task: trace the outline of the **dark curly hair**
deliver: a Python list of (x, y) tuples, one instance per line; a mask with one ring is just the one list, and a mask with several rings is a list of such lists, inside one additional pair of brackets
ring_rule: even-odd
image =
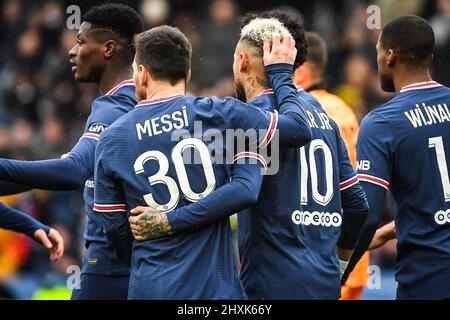
[(415, 66), (422, 64), (425, 61), (431, 61), (433, 54), (435, 43), (435, 38), (433, 30), (429, 23), (424, 19), (417, 16), (410, 15), (408, 16), (402, 16), (391, 21), (386, 25), (382, 31), (380, 38), (380, 42), (385, 49), (392, 49), (398, 55), (408, 64)]
[(93, 30), (98, 29), (106, 30), (114, 33), (120, 36), (129, 45), (133, 43), (134, 37), (135, 35), (144, 31), (144, 24), (140, 15), (132, 8), (126, 5), (118, 3), (110, 3), (93, 7), (83, 16), (83, 21), (91, 23), (93, 27)]
[(241, 29), (246, 25), (252, 20), (256, 18), (274, 18), (279, 20), (288, 30), (290, 32), (296, 43), (297, 53), (296, 59), (294, 63), (294, 70), (305, 62), (307, 58), (307, 45), (304, 26), (298, 17), (291, 15), (279, 10), (272, 10), (268, 11), (265, 11), (261, 13), (253, 13), (247, 14), (241, 18)]

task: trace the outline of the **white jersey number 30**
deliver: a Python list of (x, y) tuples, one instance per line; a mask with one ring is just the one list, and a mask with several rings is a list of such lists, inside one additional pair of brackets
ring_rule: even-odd
[[(171, 157), (176, 171), (181, 191), (186, 198), (191, 202), (195, 202), (209, 195), (215, 188), (216, 181), (208, 148), (200, 139), (188, 138), (181, 141), (173, 148)], [(144, 153), (137, 158), (134, 165), (135, 174), (142, 174), (144, 171), (144, 166), (147, 161), (156, 160), (159, 164), (159, 171), (148, 178), (150, 185), (162, 184), (166, 186), (170, 194), (170, 198), (168, 202), (164, 204), (157, 203), (151, 193), (144, 195), (144, 199), (149, 206), (163, 212), (171, 211), (175, 209), (180, 199), (180, 191), (175, 180), (167, 175), (169, 168), (169, 161), (165, 154), (156, 150), (152, 150)], [(196, 193), (191, 188), (183, 159), (183, 152), (189, 148), (193, 148), (199, 153), (205, 176), (207, 185), (204, 191), (200, 193)]]

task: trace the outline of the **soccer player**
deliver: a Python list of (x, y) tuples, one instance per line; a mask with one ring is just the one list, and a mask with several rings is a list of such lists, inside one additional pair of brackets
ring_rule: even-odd
[(62, 257), (64, 250), (64, 243), (58, 231), (43, 224), (26, 214), (13, 208), (8, 207), (2, 203), (0, 203), (0, 228), (22, 233), (42, 244), (50, 253), (50, 259), (52, 262), (56, 262)]
[(139, 15), (130, 7), (120, 4), (107, 4), (91, 8), (83, 18), (83, 23), (77, 35), (77, 43), (69, 52), (70, 60), (76, 81), (97, 83), (102, 95), (93, 102), (91, 114), (87, 120), (84, 133), (67, 158), (41, 161), (17, 161), (4, 159), (0, 159), (0, 179), (35, 188), (53, 190), (74, 190), (84, 188), (84, 196), (87, 221), (85, 233), (86, 251), (83, 258), (80, 288), (73, 291), (71, 299), (126, 299), (128, 290), (129, 266), (120, 259), (110, 245), (107, 237), (93, 214), (94, 186), (93, 180), (95, 149), (100, 134), (118, 118), (133, 108), (136, 103), (135, 90), (131, 75), (131, 66), (134, 56), (133, 38), (135, 34), (143, 31), (143, 23)]
[[(258, 203), (249, 209), (249, 213), (239, 213), (238, 228), (242, 269), (241, 276), (246, 291), (250, 298), (259, 299), (337, 299), (340, 295), (340, 259), (343, 267), (350, 257), (368, 210), (366, 200), (347, 155), (346, 147), (340, 136), (337, 125), (324, 113), (320, 104), (309, 94), (300, 88), (298, 93), (299, 97), (310, 102), (306, 108), (312, 132), (312, 142), (299, 150), (288, 149), (282, 150), (280, 170), (277, 176), (269, 176), (265, 178)], [(295, 17), (279, 12), (268, 12), (262, 17), (274, 17), (280, 20), (294, 37), (298, 51), (294, 71), (304, 63), (307, 53), (303, 26)], [(300, 178), (293, 180), (293, 175)]]
[[(341, 99), (337, 96), (326, 91), (323, 86), (323, 79), (327, 61), (327, 49), (325, 41), (316, 32), (306, 32), (306, 40), (308, 48), (307, 60), (294, 71), (294, 83), (303, 88), (317, 99), (329, 117), (335, 121), (339, 128), (340, 133), (345, 143), (352, 166), (356, 170), (356, 143), (359, 130), (359, 123), (353, 110)], [(341, 299), (346, 300), (359, 300), (367, 283), (368, 277), (368, 269), (370, 260), (368, 251), (358, 263), (342, 288), (341, 293)]]
[[(244, 299), (245, 295), (237, 274), (231, 240), (231, 231), (228, 217), (223, 217), (210, 224), (199, 226), (186, 232), (179, 232), (176, 221), (181, 212), (169, 217), (171, 211), (202, 199), (207, 200), (209, 194), (227, 183), (231, 175), (231, 162), (222, 163), (216, 157), (212, 160), (212, 154), (235, 154), (235, 160), (248, 156), (256, 158), (266, 167), (266, 161), (259, 154), (247, 152), (235, 153), (233, 148), (222, 143), (228, 129), (256, 130), (258, 140), (263, 146), (270, 142), (276, 129), (281, 142), (288, 145), (301, 146), (309, 142), (311, 133), (303, 106), (307, 103), (298, 98), (290, 76), (296, 52), (292, 38), (288, 34), (274, 35), (272, 51), (267, 39), (265, 43), (265, 65), (279, 102), (279, 112), (266, 112), (231, 98), (227, 99), (191, 97), (184, 96), (187, 81), (190, 76), (191, 47), (189, 41), (178, 29), (167, 26), (162, 26), (146, 31), (136, 38), (136, 57), (133, 65), (137, 94), (141, 101), (136, 108), (120, 119), (102, 134), (96, 153), (95, 188), (95, 209), (102, 220), (104, 228), (116, 242), (118, 250), (126, 250), (126, 244), (132, 237), (127, 214), (127, 208), (133, 208), (144, 203), (164, 213), (162, 227), (173, 236), (140, 242), (134, 240), (129, 292), (129, 299)], [(256, 201), (262, 179), (258, 164), (243, 164), (241, 170), (248, 171), (235, 187), (233, 197), (223, 198), (213, 204), (219, 212), (224, 206), (229, 209), (228, 215)], [(192, 163), (185, 158), (193, 150), (198, 156), (198, 162)], [(264, 134), (259, 134), (259, 129), (270, 129)]]
[[(335, 252), (342, 223), (342, 232), (339, 241), (341, 258), (348, 260), (367, 212), (367, 204), (361, 188), (358, 184), (337, 127), (325, 114), (316, 99), (301, 89), (298, 98), (308, 102), (306, 108), (314, 139), (312, 149), (321, 151), (305, 153), (302, 160), (298, 149), (282, 147), (278, 174), (264, 177), (258, 202), (245, 211), (238, 214), (238, 227), (241, 262), (241, 278), (248, 297), (252, 299), (338, 299), (340, 294), (339, 263)], [(303, 64), (306, 54), (305, 34), (302, 25), (292, 17), (277, 12), (264, 15), (265, 20), (248, 16), (241, 31), (241, 38), (236, 48), (234, 66), (236, 92), (240, 98), (263, 110), (273, 111), (278, 106), (263, 68), (262, 45), (266, 30), (274, 30), (275, 26), (265, 21), (280, 21), (266, 17), (274, 17), (280, 20), (294, 37), (298, 51), (293, 68)], [(178, 230), (203, 224), (205, 219), (219, 218), (221, 212), (214, 207), (215, 197), (219, 199), (233, 198), (233, 194), (224, 195), (225, 191), (219, 189), (207, 198), (168, 214), (169, 222)], [(151, 214), (145, 213), (138, 217), (130, 218), (134, 234), (144, 238), (153, 232), (151, 225), (158, 231), (157, 217), (151, 219)], [(301, 195), (311, 195), (310, 202), (306, 207), (309, 212), (301, 212)], [(333, 192), (334, 188), (339, 189), (341, 184), (345, 215), (341, 217), (341, 198), (339, 192)], [(312, 171), (315, 175), (308, 178), (307, 166), (314, 167)], [(323, 201), (324, 207), (312, 204), (313, 201)], [(311, 154), (315, 157), (310, 162), (305, 161)], [(142, 213), (142, 207), (133, 212)], [(318, 153), (322, 151), (325, 157)]]
[(368, 247), (380, 220), (385, 197), (386, 190), (390, 190), (398, 206), (398, 213), (395, 218), (395, 229), (398, 241), (397, 247), (398, 251), (396, 274), (398, 299), (450, 299), (450, 182), (448, 169), (450, 165), (450, 89), (432, 80), (429, 69), (433, 59), (434, 35), (432, 28), (425, 19), (415, 16), (402, 16), (390, 22), (384, 27), (377, 44), (377, 59), (379, 75), (382, 89), (388, 92), (396, 92), (397, 96), (368, 114), (362, 122), (357, 144), (358, 175), (366, 193), (371, 210), (357, 248), (349, 266), (349, 271)]

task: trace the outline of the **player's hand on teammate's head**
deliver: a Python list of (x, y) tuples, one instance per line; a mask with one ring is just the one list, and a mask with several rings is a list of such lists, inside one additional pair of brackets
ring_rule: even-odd
[(166, 236), (172, 234), (172, 228), (168, 220), (167, 215), (154, 208), (150, 207), (143, 207), (139, 206), (129, 211), (132, 215), (129, 219), (131, 230), (134, 238), (138, 241), (143, 241), (155, 239)]
[(50, 253), (50, 259), (52, 262), (56, 262), (60, 260), (63, 255), (64, 251), (64, 242), (59, 232), (54, 229), (50, 229), (50, 231), (48, 234), (42, 229), (37, 229), (34, 234), (35, 239), (43, 245)]
[(264, 53), (263, 55), (264, 65), (267, 66), (273, 64), (281, 63), (294, 64), (296, 58), (297, 52), (295, 45), (295, 41), (289, 33), (284, 33), (280, 34), (272, 34), (272, 47), (269, 39), (264, 39), (263, 45), (263, 49)]

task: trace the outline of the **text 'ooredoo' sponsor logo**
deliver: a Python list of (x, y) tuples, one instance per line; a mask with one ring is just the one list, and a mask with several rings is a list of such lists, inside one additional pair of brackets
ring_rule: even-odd
[(292, 214), (292, 220), (295, 224), (309, 226), (307, 225), (319, 226), (332, 227), (330, 226), (336, 227), (340, 227), (342, 223), (342, 216), (338, 213), (320, 212), (316, 211), (312, 212), (295, 210)]
[(450, 209), (446, 209), (448, 210), (440, 210), (436, 212), (434, 218), (436, 223), (440, 225), (444, 225), (446, 223), (450, 223)]

